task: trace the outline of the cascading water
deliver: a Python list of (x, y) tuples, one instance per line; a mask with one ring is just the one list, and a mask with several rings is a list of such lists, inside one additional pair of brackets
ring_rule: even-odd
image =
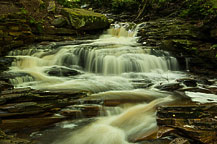
[[(57, 43), (53, 43), (47, 46), (36, 46), (28, 51), (12, 51), (9, 56), (16, 58), (9, 72), (14, 73), (25, 73), (28, 78), (18, 76), (10, 81), (17, 87), (31, 87), (37, 89), (42, 89), (51, 90), (56, 89), (63, 90), (67, 89), (74, 90), (83, 90), (93, 93), (90, 97), (102, 99), (124, 99), (130, 101), (144, 102), (142, 104), (136, 105), (134, 104), (124, 109), (117, 114), (102, 118), (90, 125), (71, 133), (62, 139), (56, 141), (55, 144), (128, 144), (143, 136), (151, 133), (157, 129), (155, 111), (156, 106), (172, 100), (168, 93), (161, 93), (155, 91), (149, 86), (158, 83), (162, 83), (167, 81), (171, 81), (183, 74), (175, 73), (178, 69), (178, 64), (175, 58), (169, 55), (169, 53), (164, 51), (148, 49), (140, 45), (135, 41), (137, 40), (136, 33), (139, 26), (123, 24), (116, 24), (97, 40), (84, 40), (76, 43), (70, 42), (66, 42), (61, 44)], [(148, 89), (141, 88), (141, 85), (148, 85)]]

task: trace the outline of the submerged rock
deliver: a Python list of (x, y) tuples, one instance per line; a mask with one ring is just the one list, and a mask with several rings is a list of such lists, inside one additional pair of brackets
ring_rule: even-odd
[(81, 72), (77, 71), (78, 70), (68, 68), (60, 67), (53, 67), (46, 71), (47, 74), (51, 76), (58, 76), (59, 77), (64, 76), (65, 77), (69, 76), (73, 76), (81, 74)]
[(107, 27), (108, 27), (109, 23), (108, 20), (105, 15), (91, 11), (83, 9), (73, 8), (74, 9), (67, 8), (63, 8), (62, 10), (62, 14), (67, 17), (72, 27), (76, 29), (83, 30), (88, 30), (103, 29)]

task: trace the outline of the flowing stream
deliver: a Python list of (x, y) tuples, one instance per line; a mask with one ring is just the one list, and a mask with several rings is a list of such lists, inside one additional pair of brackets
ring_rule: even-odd
[[(136, 35), (140, 25), (135, 25), (123, 23), (124, 24), (115, 24), (97, 39), (83, 40), (77, 40), (69, 42), (52, 43), (48, 45), (34, 45), (31, 49), (25, 50), (18, 50), (10, 52), (10, 56), (16, 58), (10, 69), (10, 73), (15, 73), (17, 76), (10, 80), (16, 87), (31, 87), (35, 89), (52, 90), (70, 90), (87, 91), (89, 94), (89, 98), (100, 99), (126, 100), (128, 105), (124, 104), (117, 107), (118, 111), (114, 112), (114, 109), (108, 108), (106, 115), (100, 117), (94, 122), (79, 129), (73, 130), (77, 125), (72, 123), (63, 123), (64, 128), (72, 129), (67, 134), (57, 139), (51, 141), (55, 144), (123, 144), (136, 143), (137, 140), (154, 132), (157, 130), (156, 117), (156, 106), (169, 102), (173, 100), (171, 94), (157, 90), (153, 87), (156, 85), (171, 82), (178, 78), (185, 77), (184, 73), (178, 71), (179, 67), (176, 58), (172, 57), (168, 52), (150, 49), (137, 43), (137, 39)], [(130, 102), (138, 100), (136, 104)]]

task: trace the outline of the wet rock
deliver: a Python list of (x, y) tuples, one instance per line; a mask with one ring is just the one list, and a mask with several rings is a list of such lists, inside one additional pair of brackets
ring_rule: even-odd
[(109, 23), (108, 20), (105, 15), (98, 13), (96, 13), (92, 11), (82, 9), (72, 8), (74, 9), (67, 8), (63, 8), (62, 10), (62, 14), (69, 19), (67, 20), (70, 21), (71, 26), (76, 29), (83, 30), (90, 30), (103, 29), (107, 27), (108, 27)]
[(156, 139), (154, 140), (147, 140), (140, 142), (137, 143), (139, 144), (167, 144), (171, 141), (167, 139)]
[(135, 88), (147, 88), (153, 85), (153, 84), (150, 80), (146, 79), (142, 80), (132, 80), (132, 83)]
[[(0, 94), (1, 92), (1, 91), (13, 89), (14, 87), (14, 86), (4, 81), (0, 81)], [(0, 103), (1, 103), (1, 102), (0, 101)]]
[(217, 136), (216, 138), (217, 132), (216, 133), (217, 127), (217, 121), (216, 117), (217, 113), (216, 110), (217, 106), (213, 104), (195, 105), (197, 104), (191, 104), (187, 105), (182, 105), (166, 106), (158, 108), (157, 113), (158, 119), (157, 117), (157, 122), (160, 127), (171, 127), (177, 131), (172, 133), (181, 136), (185, 138), (190, 138), (192, 143), (202, 143), (211, 144), (216, 142), (217, 140)]
[(88, 104), (76, 105), (75, 103), (75, 105), (67, 107), (66, 108), (61, 110), (60, 113), (62, 115), (67, 117), (71, 119), (82, 118), (89, 118), (99, 116), (101, 111), (103, 110), (102, 106), (94, 104)]
[(73, 76), (81, 74), (82, 73), (76, 70), (64, 67), (53, 67), (51, 68), (45, 72), (51, 76), (56, 76), (61, 77), (62, 76), (66, 77), (69, 76)]
[(186, 78), (184, 79), (178, 79), (177, 82), (181, 82), (188, 87), (196, 87), (197, 85), (197, 80)]
[(10, 113), (18, 113), (25, 112), (38, 111), (47, 109), (52, 107), (52, 105), (46, 104), (39, 104), (35, 102), (22, 102), (24, 103), (12, 104), (6, 105), (2, 107), (0, 105), (0, 109), (5, 110), (6, 110)]
[(0, 98), (0, 116), (2, 119), (15, 118), (32, 117), (34, 114), (34, 117), (41, 117), (48, 116), (55, 112), (59, 111), (60, 109), (65, 107), (74, 103), (74, 100), (79, 98), (86, 97), (86, 93), (84, 92), (69, 91), (71, 90), (65, 91), (46, 91), (34, 90), (30, 88), (21, 88), (19, 89), (8, 90), (2, 91)]
[(65, 109), (67, 110), (61, 110), (60, 114), (64, 116), (65, 116), (72, 118), (76, 118), (74, 119), (78, 118), (81, 118), (82, 117), (81, 112), (81, 110), (69, 110)]
[(16, 88), (18, 89), (8, 90), (2, 91), (0, 98), (4, 98), (7, 102), (7, 103), (11, 103), (28, 102), (35, 102), (46, 101), (44, 102), (51, 100), (55, 100), (67, 98), (72, 99), (76, 99), (84, 97), (86, 97), (86, 93), (85, 92), (73, 91), (46, 91), (34, 90), (30, 88)]
[(16, 119), (12, 119), (2, 120), (2, 124), (0, 124), (0, 126), (2, 129), (2, 130), (10, 132), (17, 132), (25, 130), (28, 131), (26, 130), (34, 131), (39, 130), (43, 128), (47, 127), (53, 124), (61, 121), (65, 119), (62, 117), (42, 117), (40, 118), (26, 118)]
[(210, 90), (205, 88), (200, 88), (194, 87), (196, 88), (182, 88), (178, 90), (180, 91), (184, 91), (197, 92), (209, 94), (210, 94), (214, 93)]
[(11, 64), (13, 62), (14, 58), (12, 58), (0, 57), (0, 72), (3, 71), (8, 70), (8, 68)]
[(164, 84), (156, 86), (155, 87), (155, 88), (166, 91), (174, 91), (183, 87), (183, 86), (180, 85), (180, 83), (170, 83), (168, 84)]
[(101, 106), (97, 105), (74, 105), (73, 107), (76, 109), (81, 110), (82, 116), (90, 118), (88, 117), (95, 117), (99, 115), (100, 113)]
[(198, 78), (198, 83), (200, 83), (206, 85), (212, 85), (216, 82), (212, 80), (208, 80), (207, 78), (200, 78), (199, 80)]

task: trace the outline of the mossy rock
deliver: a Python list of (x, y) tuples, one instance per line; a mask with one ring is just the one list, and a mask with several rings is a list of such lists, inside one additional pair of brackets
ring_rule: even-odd
[(67, 17), (69, 22), (72, 27), (79, 30), (90, 30), (103, 29), (109, 26), (109, 22), (106, 16), (102, 14), (87, 10), (75, 8), (72, 9), (68, 8), (63, 8), (62, 10), (62, 14)]
[(172, 51), (178, 51), (185, 52), (186, 50), (189, 51), (193, 51), (197, 49), (195, 46), (196, 46), (200, 43), (197, 41), (193, 41), (185, 39), (172, 39), (170, 40), (166, 40), (162, 41), (162, 45), (161, 48), (165, 50)]

